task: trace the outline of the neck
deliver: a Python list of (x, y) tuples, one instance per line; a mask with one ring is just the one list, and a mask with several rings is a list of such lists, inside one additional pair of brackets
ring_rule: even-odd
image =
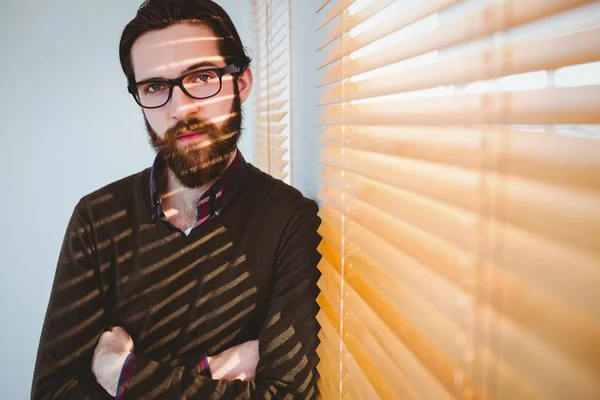
[[(161, 190), (161, 197), (165, 200), (172, 204), (181, 202), (186, 203), (196, 202), (215, 182), (208, 182), (204, 185), (194, 188), (189, 188), (185, 186), (179, 181), (170, 168), (167, 168), (162, 183), (158, 185), (165, 190)], [(231, 165), (237, 153), (237, 149), (230, 154), (225, 170)]]

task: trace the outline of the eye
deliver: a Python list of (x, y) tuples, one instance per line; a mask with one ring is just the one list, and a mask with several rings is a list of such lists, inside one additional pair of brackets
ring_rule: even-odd
[(151, 83), (146, 85), (144, 88), (144, 92), (150, 94), (154, 94), (162, 92), (166, 90), (167, 90), (167, 86), (165, 84), (154, 82), (156, 83)]
[(204, 70), (202, 71), (198, 71), (187, 76), (184, 81), (187, 84), (205, 85), (213, 83), (219, 79), (217, 73), (211, 70)]
[(201, 74), (196, 77), (196, 81), (206, 82), (210, 80), (211, 79), (211, 75), (207, 74)]

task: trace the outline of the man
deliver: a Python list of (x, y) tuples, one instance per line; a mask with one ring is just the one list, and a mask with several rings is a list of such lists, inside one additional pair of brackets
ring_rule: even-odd
[(241, 105), (249, 96), (253, 82), (249, 61), (237, 32), (228, 15), (210, 0), (147, 0), (123, 31), (119, 54), (132, 96), (142, 109), (151, 144), (158, 153), (152, 167), (107, 186), (82, 198), (75, 208), (63, 242), (39, 346), (32, 387), (32, 399), (284, 399), (317, 397), (317, 325), (318, 229), (317, 205), (294, 189), (247, 164), (237, 147), (242, 125)]

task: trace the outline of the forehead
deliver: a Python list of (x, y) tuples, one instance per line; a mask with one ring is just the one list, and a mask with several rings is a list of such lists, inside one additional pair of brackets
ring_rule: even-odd
[(225, 61), (219, 52), (218, 46), (221, 39), (206, 25), (201, 23), (184, 23), (171, 26), (162, 30), (148, 32), (136, 40), (132, 47), (131, 57), (136, 81), (157, 77), (172, 78), (179, 76), (186, 67), (203, 62), (222, 67)]

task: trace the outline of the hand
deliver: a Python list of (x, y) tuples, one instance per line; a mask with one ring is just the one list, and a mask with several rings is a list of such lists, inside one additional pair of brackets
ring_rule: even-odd
[(98, 382), (112, 397), (116, 396), (117, 387), (122, 369), (127, 356), (134, 350), (134, 344), (132, 339), (125, 329), (119, 327), (115, 327), (108, 331), (103, 332), (95, 349), (92, 361), (92, 371)]
[(217, 355), (212, 357), (208, 357), (208, 361), (213, 379), (224, 379), (231, 380), (235, 379), (248, 380), (254, 379), (259, 358), (258, 344), (258, 340), (252, 340), (230, 348)]

